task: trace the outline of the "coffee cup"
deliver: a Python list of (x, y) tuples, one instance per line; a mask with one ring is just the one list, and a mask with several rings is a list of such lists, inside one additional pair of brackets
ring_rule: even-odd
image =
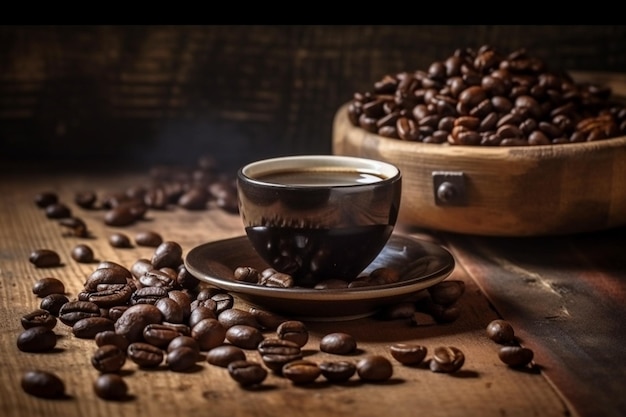
[(277, 271), (292, 275), (295, 285), (310, 287), (321, 281), (330, 279), (353, 280), (371, 263), (385, 246), (395, 226), (400, 206), (402, 174), (394, 164), (365, 158), (333, 155), (295, 155), (267, 159), (251, 162), (239, 169), (237, 179), (239, 212), (248, 238), (258, 255)]

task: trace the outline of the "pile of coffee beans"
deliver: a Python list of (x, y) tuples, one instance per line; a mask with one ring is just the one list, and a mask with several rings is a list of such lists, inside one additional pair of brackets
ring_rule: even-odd
[(626, 135), (626, 106), (612, 95), (610, 88), (586, 83), (576, 83), (567, 72), (550, 70), (545, 62), (533, 56), (525, 48), (504, 54), (487, 44), (475, 50), (471, 48), (458, 49), (449, 57), (432, 63), (427, 69), (387, 75), (375, 82), (371, 91), (355, 93), (348, 107), (348, 117), (352, 124), (379, 135), (400, 140), (439, 144), (478, 146), (514, 146), (563, 144), (607, 139)]

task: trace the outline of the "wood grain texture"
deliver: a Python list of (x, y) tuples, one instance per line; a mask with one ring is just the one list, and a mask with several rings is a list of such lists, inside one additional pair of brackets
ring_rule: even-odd
[[(226, 370), (201, 361), (194, 372), (176, 373), (162, 367), (156, 370), (141, 370), (129, 362), (122, 370), (133, 398), (124, 402), (108, 402), (96, 397), (91, 386), (97, 374), (89, 361), (95, 346), (93, 341), (74, 338), (69, 327), (59, 323), (55, 329), (59, 336), (56, 352), (46, 354), (24, 353), (16, 348), (16, 339), (21, 330), (19, 317), (39, 306), (31, 290), (34, 281), (45, 276), (55, 276), (63, 280), (71, 297), (81, 289), (86, 277), (94, 268), (94, 264), (78, 264), (69, 258), (69, 250), (84, 239), (63, 236), (58, 224), (34, 205), (34, 194), (44, 190), (54, 190), (91, 228), (94, 237), (85, 242), (93, 247), (98, 259), (113, 261), (129, 266), (136, 260), (151, 255), (150, 248), (115, 249), (108, 244), (107, 236), (114, 231), (121, 231), (133, 236), (134, 232), (148, 228), (160, 232), (165, 239), (178, 241), (186, 252), (200, 243), (242, 235), (243, 230), (238, 216), (215, 210), (192, 212), (181, 210), (149, 213), (147, 222), (121, 228), (105, 226), (100, 211), (83, 211), (72, 204), (73, 192), (86, 189), (101, 191), (119, 190), (142, 181), (142, 176), (90, 174), (45, 174), (34, 169), (30, 174), (6, 176), (0, 182), (0, 308), (0, 368), (0, 415), (8, 417), (97, 416), (141, 417), (175, 415), (198, 416), (209, 414), (217, 416), (275, 416), (289, 410), (303, 416), (414, 416), (416, 412), (442, 417), (474, 415), (489, 416), (577, 416), (577, 412), (541, 372), (517, 372), (500, 363), (497, 357), (498, 346), (484, 335), (487, 322), (499, 316), (461, 263), (449, 278), (463, 280), (467, 290), (460, 301), (461, 317), (451, 324), (437, 324), (424, 315), (416, 315), (417, 327), (406, 320), (382, 320), (370, 318), (341, 322), (307, 322), (311, 336), (305, 350), (307, 359), (318, 361), (329, 359), (357, 360), (367, 354), (380, 354), (389, 357), (388, 346), (394, 342), (415, 342), (425, 345), (431, 353), (436, 346), (454, 345), (462, 349), (468, 359), (461, 371), (453, 375), (433, 373), (424, 367), (393, 366), (394, 375), (390, 381), (378, 384), (360, 382), (356, 379), (346, 384), (330, 384), (319, 381), (311, 386), (294, 386), (283, 378), (271, 374), (259, 389), (242, 389), (227, 375)], [(23, 371), (33, 368), (55, 371), (65, 382), (68, 398), (61, 400), (44, 400), (28, 396), (19, 388), (19, 379)], [(357, 337), (359, 351), (355, 356), (339, 357), (319, 352), (319, 341), (324, 334), (343, 330)], [(28, 261), (28, 254), (41, 246), (59, 250), (64, 266), (51, 269), (34, 268)], [(414, 233), (416, 237), (436, 239), (436, 235)], [(255, 351), (247, 351), (248, 358), (259, 360)], [(236, 306), (247, 308), (239, 299)], [(545, 359), (538, 355), (537, 365)]]

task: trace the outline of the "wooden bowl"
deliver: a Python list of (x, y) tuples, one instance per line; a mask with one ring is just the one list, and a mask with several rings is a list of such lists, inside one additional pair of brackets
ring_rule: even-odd
[(501, 236), (530, 236), (571, 234), (605, 229), (626, 225), (626, 136), (590, 142), (554, 145), (511, 147), (455, 146), (409, 142), (377, 135), (352, 125), (348, 119), (346, 102), (336, 113), (333, 125), (332, 150), (334, 154), (371, 158), (396, 164), (403, 173), (402, 200), (398, 224), (466, 234)]

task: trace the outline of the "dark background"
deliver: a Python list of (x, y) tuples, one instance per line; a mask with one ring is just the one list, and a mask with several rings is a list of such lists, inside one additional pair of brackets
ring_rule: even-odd
[(357, 92), (370, 90), (374, 82), (386, 74), (403, 71), (426, 70), (433, 61), (447, 58), (458, 48), (475, 48), (488, 43), (505, 54), (524, 47), (532, 55), (544, 60), (550, 68), (579, 71), (626, 72), (626, 26), (483, 25), (479, 26), (318, 26), (304, 25), (243, 26), (0, 26), (0, 160), (3, 164), (40, 163), (59, 167), (86, 164), (142, 168), (158, 164), (193, 166), (202, 154), (213, 154), (222, 168), (228, 170), (253, 159), (288, 154), (331, 153), (332, 120), (337, 109)]

